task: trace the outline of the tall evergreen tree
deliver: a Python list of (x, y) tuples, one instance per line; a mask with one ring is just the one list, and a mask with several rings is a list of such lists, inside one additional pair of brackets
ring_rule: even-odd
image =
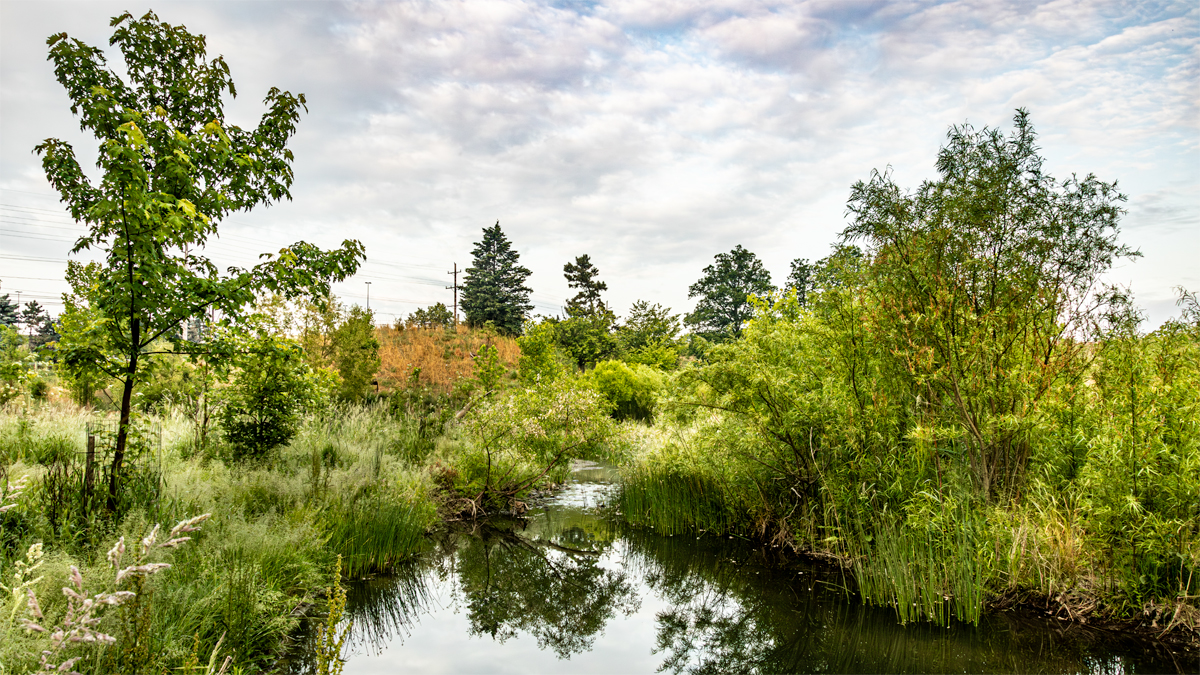
[(0, 325), (9, 326), (14, 326), (18, 323), (18, 319), (17, 315), (18, 305), (10, 300), (9, 294), (0, 295)]
[(35, 330), (39, 328), (43, 322), (49, 320), (49, 316), (38, 302), (30, 300), (20, 314), (20, 319), (26, 328), (27, 332), (27, 336), (31, 339)]
[(601, 299), (601, 293), (608, 288), (606, 283), (598, 280), (599, 271), (590, 260), (590, 256), (585, 254), (576, 258), (575, 263), (567, 263), (564, 267), (564, 273), (570, 289), (579, 289), (578, 293), (572, 298), (568, 300), (566, 309), (569, 316), (607, 317), (614, 318), (612, 312)]
[(469, 325), (477, 327), (491, 321), (495, 327), (506, 334), (519, 335), (526, 315), (533, 307), (528, 300), (531, 289), (523, 284), (532, 271), (519, 265), (519, 253), (512, 249), (511, 244), (502, 231), (498, 221), (495, 225), (483, 229), (483, 240), (474, 244), (472, 265), (466, 270), (462, 291), (461, 305)]
[(715, 255), (715, 263), (705, 268), (701, 279), (689, 287), (689, 298), (701, 297), (694, 312), (688, 315), (685, 320), (697, 333), (716, 341), (740, 337), (743, 324), (752, 317), (752, 309), (748, 300), (749, 295), (766, 295), (775, 290), (769, 274), (755, 254), (738, 245), (730, 252)]

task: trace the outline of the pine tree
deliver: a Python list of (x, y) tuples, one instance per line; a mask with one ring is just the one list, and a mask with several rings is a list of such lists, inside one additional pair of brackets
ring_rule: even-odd
[(580, 290), (573, 298), (568, 300), (566, 309), (569, 316), (607, 317), (614, 318), (612, 312), (602, 300), (600, 294), (608, 288), (606, 283), (597, 279), (599, 271), (591, 262), (589, 255), (577, 256), (574, 264), (568, 262), (564, 267), (564, 275), (567, 279), (569, 288)]
[(31, 301), (26, 304), (25, 309), (21, 311), (20, 318), (21, 322), (25, 325), (27, 331), (27, 335), (31, 340), (35, 330), (39, 328), (43, 321), (49, 320), (49, 316), (39, 302)]
[(462, 291), (461, 305), (469, 325), (479, 327), (490, 321), (501, 332), (512, 335), (520, 335), (526, 314), (534, 307), (527, 301), (532, 290), (523, 284), (532, 272), (519, 264), (519, 253), (511, 248), (511, 244), (502, 231), (498, 221), (495, 225), (483, 229), (483, 240), (474, 244), (472, 265), (466, 271)]
[(18, 322), (17, 311), (18, 305), (10, 300), (9, 294), (4, 294), (0, 296), (0, 325), (9, 326), (15, 326)]

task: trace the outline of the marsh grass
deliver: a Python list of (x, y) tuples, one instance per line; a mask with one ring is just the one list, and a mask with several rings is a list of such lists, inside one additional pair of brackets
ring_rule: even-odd
[(874, 605), (894, 608), (901, 624), (919, 621), (931, 621), (940, 625), (948, 625), (952, 619), (978, 625), (985, 603), (985, 583), (989, 576), (989, 559), (980, 547), (977, 525), (968, 517), (958, 521), (957, 526), (948, 532), (912, 528), (890, 520), (876, 519), (866, 521), (873, 524), (869, 533), (860, 531), (846, 538), (845, 547), (857, 589), (863, 601)]

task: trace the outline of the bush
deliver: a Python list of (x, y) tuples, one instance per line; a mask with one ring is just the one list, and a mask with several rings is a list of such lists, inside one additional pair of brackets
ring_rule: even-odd
[(247, 353), (238, 357), (238, 369), (233, 384), (222, 392), (224, 403), (220, 416), (220, 423), (236, 460), (263, 458), (272, 450), (290, 441), (297, 431), (304, 411), (319, 408), (327, 399), (331, 385), (329, 372), (312, 370), (305, 362), (299, 344), (290, 339), (267, 335), (249, 341)]
[(645, 365), (635, 364), (631, 365), (617, 361), (605, 361), (597, 365), (587, 376), (588, 381), (606, 398), (613, 408), (612, 416), (617, 420), (632, 419), (643, 421), (650, 421), (654, 415), (656, 394), (663, 388), (663, 377), (660, 371)]
[(612, 426), (606, 415), (607, 407), (602, 395), (589, 388), (579, 386), (564, 378), (481, 403), (464, 419), (463, 432), (466, 441), (450, 459), (454, 488), (470, 503), (465, 507), (474, 512), (509, 508), (533, 487), (547, 480), (563, 480), (571, 459), (596, 457), (601, 451), (601, 442), (611, 434)]

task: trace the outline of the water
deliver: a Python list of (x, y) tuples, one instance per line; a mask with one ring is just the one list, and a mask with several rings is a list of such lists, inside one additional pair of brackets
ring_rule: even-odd
[(349, 613), (354, 622), (345, 675), (384, 673), (555, 673), (1002, 672), (1101, 673), (1196, 672), (1196, 655), (1173, 654), (1163, 645), (1130, 642), (1084, 626), (1007, 612), (985, 617), (980, 626), (898, 625), (893, 610), (864, 607), (846, 595), (840, 574), (823, 565), (783, 564), (776, 554), (743, 541), (709, 536), (664, 536), (628, 529), (602, 517), (600, 507), (614, 491), (614, 474), (602, 466), (579, 464), (567, 488), (524, 520), (493, 521), (438, 534), (432, 551), (394, 576), (359, 582), (349, 592)]

